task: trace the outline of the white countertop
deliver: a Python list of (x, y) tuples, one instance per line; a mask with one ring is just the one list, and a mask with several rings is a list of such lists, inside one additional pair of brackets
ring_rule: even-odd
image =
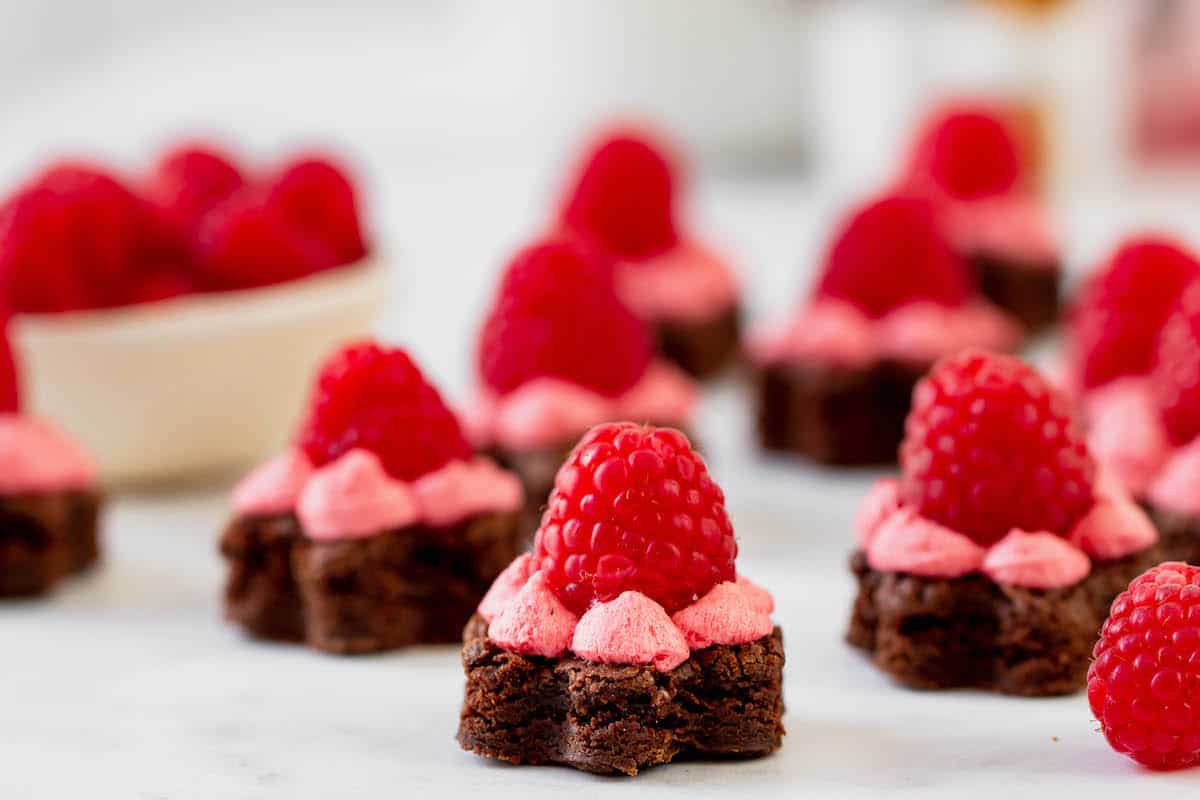
[[(1156, 787), (1195, 785), (1198, 774), (1151, 775), (1111, 752), (1095, 729), (1084, 696), (1047, 700), (1012, 699), (971, 692), (918, 693), (894, 686), (841, 641), (853, 590), (845, 565), (854, 507), (874, 476), (860, 472), (839, 473), (760, 459), (748, 446), (749, 405), (738, 388), (726, 384), (708, 396), (700, 429), (716, 477), (725, 487), (742, 547), (741, 570), (774, 592), (787, 647), (785, 744), (776, 756), (744, 763), (687, 763), (648, 770), (636, 779), (601, 779), (563, 768), (515, 768), (492, 764), (460, 750), (453, 739), (464, 680), (455, 647), (423, 648), (373, 657), (341, 658), (248, 640), (220, 620), (219, 595), (223, 574), (214, 543), (225, 516), (224, 487), (115, 497), (106, 516), (107, 563), (92, 576), (69, 582), (49, 599), (0, 605), (3, 664), (0, 682), (0, 798), (48, 797), (293, 800), (428, 796), (561, 797), (563, 792), (678, 796), (684, 787), (695, 797), (766, 792), (767, 796), (924, 797), (1078, 796), (1129, 797)], [(390, 338), (409, 343), (453, 397), (461, 397), (469, 370), (470, 338), (504, 250), (536, 228), (542, 179), (513, 169), (438, 180), (390, 174), (405, 199), (385, 207), (397, 253), (399, 295), (382, 329)], [(785, 308), (803, 284), (800, 256), (817, 251), (831, 203), (818, 203), (798, 184), (717, 181), (704, 184), (698, 204), (706, 218), (718, 219), (752, 279), (754, 308)], [(1071, 216), (1088, 222), (1088, 246), (1113, 232), (1094, 227), (1114, 217), (1082, 208)]]

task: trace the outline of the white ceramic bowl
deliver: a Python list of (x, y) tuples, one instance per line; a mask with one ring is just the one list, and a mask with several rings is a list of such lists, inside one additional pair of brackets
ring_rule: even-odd
[(94, 454), (105, 483), (157, 483), (178, 481), (244, 466), (277, 450), (294, 431), (317, 363), (340, 343), (370, 334), (388, 293), (389, 275), (383, 264), (371, 261), (277, 286), (228, 293), (190, 296), (131, 308), (52, 315), (17, 315), (9, 331), (22, 369), (24, 407), (58, 422)]

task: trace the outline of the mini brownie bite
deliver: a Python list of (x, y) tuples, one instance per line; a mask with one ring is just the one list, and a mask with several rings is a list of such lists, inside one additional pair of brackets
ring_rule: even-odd
[(759, 440), (767, 450), (795, 453), (826, 464), (855, 465), (894, 463), (914, 385), (938, 358), (972, 345), (1006, 350), (1020, 342), (1020, 328), (1011, 318), (979, 297), (963, 262), (949, 247), (936, 222), (934, 208), (927, 200), (911, 195), (887, 195), (855, 210), (834, 237), (812, 294), (788, 322), (754, 332), (747, 347), (757, 375)]
[(724, 259), (689, 233), (678, 223), (682, 170), (668, 145), (639, 130), (623, 129), (598, 137), (584, 154), (558, 214), (562, 225), (589, 238), (616, 262), (617, 286), (623, 300), (651, 326), (660, 354), (697, 378), (712, 376), (737, 357), (741, 314), (738, 281)]
[(225, 615), (253, 636), (304, 643), (332, 653), (367, 653), (415, 644), (459, 641), (464, 624), (493, 580), (523, 547), (528, 535), (521, 527), (522, 490), (518, 478), (473, 452), (454, 416), (404, 351), (367, 342), (348, 346), (330, 356), (317, 376), (307, 416), (294, 445), (244, 478), (233, 491), (234, 517), (221, 536), (220, 551), (230, 566), (225, 591)]
[(759, 758), (782, 745), (782, 636), (771, 620), (772, 597), (736, 572), (737, 546), (721, 493), (685, 436), (676, 430), (614, 422), (594, 428), (576, 446), (560, 470), (532, 552), (516, 559), (495, 582), (464, 633), (463, 663), (468, 681), (457, 738), (463, 749), (515, 764), (561, 764), (592, 772), (629, 774), (679, 758)]
[(675, 366), (654, 356), (647, 325), (622, 304), (615, 291), (611, 262), (590, 244), (571, 235), (558, 235), (536, 242), (518, 252), (506, 268), (479, 337), (477, 356), (479, 389), (465, 416), (475, 441), (490, 455), (520, 476), (526, 489), (530, 530), (534, 529), (561, 463), (579, 437), (597, 423), (625, 419), (689, 428), (697, 400), (696, 384)]
[(1088, 281), (1071, 318), (1070, 379), (1084, 409), (1090, 445), (1099, 460), (1149, 509), (1162, 534), (1165, 556), (1179, 561), (1200, 561), (1200, 504), (1195, 500), (1200, 483), (1200, 445), (1195, 444), (1200, 428), (1200, 393), (1195, 389), (1200, 370), (1200, 262), (1183, 246), (1162, 236), (1140, 236), (1120, 245), (1107, 264)]
[(1054, 324), (1059, 315), (1060, 254), (1046, 208), (1036, 190), (1030, 143), (1022, 139), (1011, 116), (1003, 109), (984, 102), (956, 102), (939, 107), (926, 120), (917, 134), (904, 178), (906, 186), (936, 202), (940, 220), (955, 250), (969, 263), (984, 297), (1018, 319), (1029, 332)]
[(971, 687), (1018, 695), (1041, 696), (1071, 693), (1082, 688), (1096, 634), (1114, 597), (1139, 573), (1162, 559), (1155, 527), (1119, 484), (1097, 468), (1062, 396), (1034, 370), (1016, 358), (973, 350), (942, 360), (918, 385), (900, 454), (901, 477), (881, 480), (863, 502), (857, 526), (858, 546), (850, 565), (859, 585), (847, 641), (869, 653), (875, 665), (906, 686), (931, 689)]

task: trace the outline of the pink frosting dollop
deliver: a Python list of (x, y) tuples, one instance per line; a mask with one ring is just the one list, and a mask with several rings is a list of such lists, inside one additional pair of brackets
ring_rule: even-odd
[(1185, 514), (1200, 514), (1200, 437), (1173, 453), (1150, 485), (1148, 491), (1148, 498), (1163, 509)]
[(365, 449), (355, 448), (317, 470), (299, 448), (291, 448), (254, 469), (235, 486), (230, 503), (237, 514), (281, 514), (295, 510), (306, 535), (317, 540), (362, 538), (420, 521), (435, 526), (448, 525), (473, 515), (493, 511), (514, 511), (523, 504), (523, 490), (517, 477), (480, 456), (468, 461), (455, 460), (411, 482), (398, 481), (387, 474), (378, 457)]
[(1080, 548), (1091, 557), (1102, 560), (1116, 560), (1148, 548), (1158, 540), (1157, 530), (1143, 510), (1122, 492), (1118, 494), (1114, 492), (1099, 494), (1091, 509), (1076, 523), (1068, 538), (1071, 543)]
[(684, 240), (674, 248), (648, 259), (619, 263), (617, 270), (617, 290), (628, 306), (645, 319), (693, 322), (710, 319), (731, 309), (737, 302), (739, 289), (737, 280), (726, 261), (707, 248), (692, 241)]
[(798, 316), (782, 326), (762, 328), (750, 337), (748, 348), (751, 358), (761, 364), (798, 360), (810, 360), (845, 366), (860, 367), (884, 359), (926, 363), (968, 347), (975, 346), (1008, 351), (1021, 340), (1021, 329), (1013, 319), (989, 304), (979, 301), (956, 307), (948, 307), (926, 302), (908, 303), (877, 319), (872, 319), (846, 302), (819, 298), (802, 310)]
[(983, 563), (985, 550), (966, 536), (918, 515), (915, 509), (905, 506), (889, 515), (878, 527), (867, 552), (868, 563), (874, 570), (906, 573), (924, 577), (955, 578), (977, 571)]
[(30, 415), (15, 413), (2, 413), (0, 417), (0, 493), (13, 494), (85, 489), (96, 485), (96, 469), (93, 461), (77, 442), (50, 421)]
[(488, 632), (489, 638), (502, 648), (521, 654), (548, 657), (560, 657), (570, 646), (579, 618), (563, 605), (547, 584), (544, 572), (534, 572), (520, 590), (491, 621)]
[(880, 526), (901, 507), (900, 484), (896, 478), (882, 478), (874, 484), (860, 505), (856, 516), (855, 527), (855, 534), (860, 547), (866, 549), (871, 545)]
[(651, 664), (660, 671), (669, 671), (688, 659), (690, 651), (684, 635), (676, 626), (661, 605), (639, 592), (627, 590), (611, 601), (596, 604), (579, 619), (571, 640), (571, 650), (581, 658), (598, 663), (639, 664)]
[(1147, 490), (1171, 454), (1171, 446), (1152, 397), (1147, 377), (1142, 376), (1126, 376), (1087, 393), (1083, 401), (1084, 414), (1088, 422), (1088, 444), (1096, 459), (1112, 470), (1131, 492), (1140, 495)]
[(771, 633), (773, 625), (769, 612), (763, 612), (758, 600), (744, 585), (734, 582), (725, 582), (716, 585), (703, 597), (691, 605), (675, 613), (671, 618), (691, 649), (698, 650), (717, 644), (734, 645), (755, 641)]
[(1015, 529), (987, 550), (980, 570), (995, 582), (1032, 588), (1049, 589), (1070, 586), (1084, 579), (1090, 573), (1091, 563), (1084, 552), (1056, 534), (1044, 531), (1030, 532)]
[(637, 591), (625, 591), (613, 600), (595, 605), (577, 620), (546, 585), (545, 574), (536, 570), (531, 555), (520, 556), (498, 577), (478, 607), (478, 613), (490, 623), (488, 636), (495, 644), (518, 653), (557, 656), (568, 648), (581, 658), (600, 663), (651, 664), (663, 672), (673, 669), (689, 657), (690, 652), (717, 644), (744, 644), (770, 634), (774, 627), (770, 617), (775, 605), (770, 593), (739, 575), (736, 581), (719, 584), (694, 603), (670, 616), (659, 603)]
[(1026, 192), (1016, 192), (980, 200), (965, 202), (949, 202), (943, 209), (943, 216), (948, 234), (957, 248), (966, 252), (994, 254), (1018, 259), (1030, 267), (1052, 268), (1056, 266), (1059, 245), (1054, 235), (1048, 210), (1038, 197)]
[(659, 424), (689, 426), (698, 400), (698, 391), (694, 382), (675, 367), (665, 362), (657, 361), (651, 363), (640, 380), (625, 393), (615, 398), (604, 396), (576, 384), (553, 377), (536, 378), (502, 397), (485, 388), (465, 416), (468, 430), (479, 445), (495, 443), (515, 449), (526, 449), (560, 444), (578, 437), (595, 425), (605, 422), (628, 419)]
[(294, 508), (306, 483), (314, 471), (311, 461), (300, 448), (291, 447), (275, 457), (259, 465), (239, 481), (232, 492), (232, 506), (235, 513), (251, 515), (268, 515), (286, 513)]

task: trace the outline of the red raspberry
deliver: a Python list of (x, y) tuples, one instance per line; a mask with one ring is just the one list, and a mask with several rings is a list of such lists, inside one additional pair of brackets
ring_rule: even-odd
[(1115, 600), (1093, 652), (1094, 660), (1088, 672), (1088, 701), (1106, 739), (1115, 750), (1152, 769), (1174, 769), (1200, 765), (1200, 635), (1200, 568), (1170, 561), (1152, 568), (1137, 578)]
[(1150, 371), (1160, 330), (1187, 284), (1200, 277), (1200, 265), (1192, 254), (1180, 245), (1167, 239), (1151, 236), (1144, 236), (1128, 241), (1118, 248), (1106, 265), (1087, 282), (1071, 318), (1072, 345), (1083, 387), (1094, 388), (1126, 374), (1144, 374)]
[(385, 347), (373, 342), (361, 342), (340, 349), (325, 361), (314, 384), (307, 417), (297, 440), (315, 466), (327, 464), (355, 447), (365, 448), (379, 457), (388, 473), (398, 480), (413, 480), (456, 459), (469, 459), (473, 453), (454, 415), (403, 349)]
[(8, 334), (10, 327), (5, 319), (0, 321), (0, 413), (11, 413), (18, 412), (20, 408), (19, 374)]
[(1200, 282), (1193, 282), (1178, 300), (1162, 329), (1157, 344), (1151, 378), (1151, 389), (1168, 433), (1175, 444), (1186, 444), (1200, 434)]
[(255, 186), (247, 186), (233, 194), (205, 215), (198, 233), (198, 267), (204, 288), (224, 290), (259, 287), (301, 278), (333, 263), (335, 259), (329, 250), (300, 231)]
[(817, 295), (846, 300), (872, 316), (879, 317), (906, 303), (923, 300), (949, 306), (961, 305), (971, 296), (972, 286), (966, 265), (951, 249), (936, 223), (934, 207), (926, 201), (910, 196), (893, 195), (877, 200), (854, 212), (835, 239), (826, 260), (824, 272), (816, 287)]
[(734, 580), (737, 546), (721, 490), (710, 478), (704, 462), (692, 449), (685, 435), (673, 429), (613, 422), (593, 428), (581, 440), (560, 469), (535, 541), (534, 561), (547, 575), (548, 583), (568, 608), (580, 614), (597, 602), (609, 601), (628, 589), (642, 592), (672, 613), (701, 598), (717, 583)]
[(355, 189), (345, 168), (323, 156), (309, 156), (292, 161), (276, 177), (269, 190), (269, 202), (280, 209), (289, 222), (332, 253), (333, 259), (331, 266), (351, 263), (360, 259), (367, 253), (361, 226)]
[(563, 223), (570, 228), (592, 237), (615, 256), (631, 259), (642, 259), (656, 255), (675, 246), (678, 241), (673, 204), (675, 188), (675, 171), (664, 148), (636, 131), (619, 131), (599, 141), (585, 159), (561, 215)]
[(927, 177), (942, 191), (955, 199), (970, 200), (1006, 193), (1014, 187), (1022, 177), (1022, 156), (1020, 142), (1001, 114), (984, 106), (963, 105), (943, 109), (931, 116), (917, 137), (911, 166), (918, 178)]
[(644, 373), (651, 359), (651, 344), (646, 325), (622, 304), (615, 291), (611, 264), (580, 240), (560, 237), (545, 240), (521, 250), (507, 266), (494, 303), (481, 332), (478, 356), (479, 369), (485, 383), (502, 396), (535, 378), (547, 375), (567, 380), (609, 396), (617, 396), (633, 386)]
[(1095, 466), (1081, 434), (1070, 415), (1066, 401), (1035, 370), (1018, 359), (970, 349), (939, 362), (917, 386), (900, 451), (903, 496), (926, 517), (965, 534), (984, 546), (996, 542), (1013, 528), (1066, 534), (1092, 505)]
[(231, 156), (209, 145), (194, 143), (178, 147), (163, 154), (155, 167), (147, 190), (149, 198), (160, 210), (180, 236), (191, 236), (205, 214), (244, 185), (246, 181)]

